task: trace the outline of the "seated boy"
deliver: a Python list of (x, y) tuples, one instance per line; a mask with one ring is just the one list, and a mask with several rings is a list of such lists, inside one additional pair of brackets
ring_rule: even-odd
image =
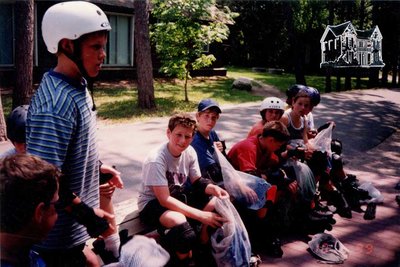
[(280, 99), (276, 97), (266, 97), (262, 102), (260, 106), (260, 110), (261, 120), (254, 124), (249, 132), (247, 137), (256, 136), (260, 134), (262, 134), (263, 128), (266, 122), (277, 120), (279, 120), (282, 116), (284, 112), (284, 102)]
[(26, 143), (25, 132), (26, 134), (25, 128), (28, 109), (30, 105), (22, 105), (15, 108), (10, 114), (7, 118), (6, 125), (7, 123), (7, 137), (12, 143), (14, 147), (11, 149), (1, 154), (0, 153), (0, 158), (17, 153), (26, 153)]
[[(270, 166), (271, 162), (270, 161), (271, 155), (285, 144), (289, 137), (289, 133), (286, 127), (279, 121), (272, 121), (265, 124), (261, 135), (250, 137), (239, 142), (232, 147), (228, 154), (229, 159), (235, 169), (261, 177), (268, 180), (266, 176), (267, 170)], [(267, 253), (272, 254), (270, 256), (281, 257), (283, 253), (280, 247), (281, 245), (279, 240), (276, 236), (278, 229), (268, 217), (273, 215), (269, 210), (268, 215), (265, 220), (261, 221), (253, 214), (248, 214), (250, 211), (245, 210), (246, 214), (241, 213), (243, 219), (249, 232), (251, 241), (253, 238), (253, 244), (255, 239), (260, 237), (264, 238), (263, 242), (267, 244)]]
[(224, 146), (215, 130), (213, 129), (218, 121), (221, 111), (218, 103), (211, 99), (202, 99), (198, 105), (198, 111), (196, 114), (197, 126), (197, 130), (192, 141), (191, 145), (195, 150), (197, 154), (202, 177), (210, 179), (219, 184), (223, 180), (220, 166), (217, 161), (214, 149), (214, 144), (223, 154), (225, 151)]
[(229, 197), (227, 192), (214, 184), (208, 179), (202, 178), (197, 159), (196, 153), (190, 144), (196, 131), (196, 121), (186, 114), (176, 114), (170, 118), (166, 133), (169, 141), (151, 151), (143, 163), (142, 176), (143, 180), (139, 195), (138, 206), (140, 213), (140, 218), (147, 224), (158, 229), (167, 247), (174, 254), (170, 257), (179, 265), (190, 260), (192, 256), (192, 250), (196, 240), (196, 234), (192, 226), (188, 223), (188, 219), (213, 227), (220, 227), (226, 219), (213, 212), (213, 199), (209, 203), (207, 195), (219, 197)]
[(15, 154), (4, 158), (0, 162), (0, 179), (1, 227), (0, 231), (1, 257), (1, 266), (5, 267), (10, 266), (45, 266), (43, 260), (31, 249), (33, 245), (42, 241), (53, 227), (58, 216), (54, 206), (58, 200), (58, 180), (60, 176), (60, 172), (57, 167), (35, 156), (23, 154)]

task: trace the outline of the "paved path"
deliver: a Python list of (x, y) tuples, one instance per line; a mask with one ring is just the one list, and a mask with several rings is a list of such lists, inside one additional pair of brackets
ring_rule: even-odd
[[(395, 184), (400, 181), (400, 90), (373, 89), (369, 90), (324, 94), (320, 105), (314, 109), (314, 114), (317, 126), (329, 120), (335, 120), (336, 126), (333, 136), (343, 141), (346, 170), (357, 175), (362, 182), (371, 181), (384, 194), (385, 202), (377, 207), (377, 219), (370, 221), (363, 220), (362, 214), (354, 213), (351, 220), (339, 218), (336, 214), (337, 223), (331, 233), (338, 238), (351, 252), (350, 257), (342, 266), (400, 266), (400, 223), (399, 208), (394, 201), (395, 195), (400, 193), (394, 190)], [(99, 145), (103, 162), (115, 165), (123, 174), (126, 189), (117, 191), (114, 199), (115, 203), (122, 203), (137, 196), (137, 191), (140, 180), (141, 164), (150, 149), (167, 140), (166, 135), (166, 130), (168, 118), (159, 118), (150, 121), (111, 125), (99, 123)], [(245, 137), (252, 124), (259, 119), (258, 110), (260, 102), (221, 107), (223, 112), (218, 124), (217, 130), (220, 136), (225, 139), (228, 148)], [(263, 260), (262, 266), (316, 266), (320, 265), (306, 250), (308, 246), (305, 240), (284, 240), (284, 257), (280, 259), (272, 259), (261, 255)], [(0, 152), (11, 146), (3, 141), (0, 145)]]
[[(350, 172), (355, 174), (363, 182), (371, 181), (384, 194), (385, 202), (377, 207), (377, 219), (370, 221), (365, 221), (362, 214), (353, 212), (353, 219), (344, 219), (335, 215), (337, 222), (331, 233), (341, 241), (350, 251), (350, 257), (342, 266), (400, 266), (400, 223), (399, 208), (394, 200), (396, 194), (400, 193), (394, 190), (395, 184), (400, 181), (400, 90), (378, 89), (326, 94), (322, 96), (322, 102), (314, 111), (317, 126), (329, 120), (334, 120), (337, 124), (333, 135), (343, 141), (346, 164), (346, 169)], [(99, 128), (102, 157), (103, 161), (115, 163), (119, 169), (123, 171), (127, 189), (118, 192), (117, 201), (125, 201), (137, 195), (136, 190), (140, 180), (141, 164), (149, 149), (166, 140), (166, 129), (168, 118), (159, 118), (148, 122), (109, 126), (100, 124)], [(260, 102), (222, 107), (223, 111), (221, 118), (218, 123), (217, 130), (221, 137), (226, 140), (228, 148), (246, 136), (247, 132), (253, 123), (259, 119), (258, 110)], [(263, 261), (262, 266), (316, 266), (320, 265), (307, 251), (307, 239), (284, 239), (284, 255), (282, 259), (269, 258), (261, 253)]]
[[(344, 155), (347, 161), (360, 158), (366, 152), (384, 141), (400, 127), (400, 90), (393, 90), (381, 89), (377, 90), (367, 90), (338, 93), (324, 94), (320, 105), (315, 108), (314, 113), (316, 124), (319, 125), (329, 120), (334, 120), (337, 126), (334, 131), (334, 137), (341, 139), (344, 146)], [(110, 125), (99, 123), (99, 143), (103, 162), (116, 165), (118, 169), (122, 171), (126, 189), (119, 191), (115, 198), (116, 202), (125, 200), (134, 194), (140, 181), (141, 164), (150, 149), (167, 140), (166, 133), (168, 118), (159, 118), (144, 122)], [(225, 139), (228, 148), (245, 137), (252, 124), (259, 119), (258, 109), (260, 102), (235, 105), (221, 107), (223, 112), (216, 128), (221, 138)], [(388, 164), (396, 163), (389, 160)]]

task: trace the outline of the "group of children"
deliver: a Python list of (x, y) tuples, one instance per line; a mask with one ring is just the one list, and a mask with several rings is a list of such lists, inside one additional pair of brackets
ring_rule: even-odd
[[(216, 198), (230, 199), (239, 213), (249, 233), (252, 246), (261, 248), (274, 257), (281, 257), (283, 253), (280, 242), (281, 234), (292, 225), (305, 232), (329, 230), (334, 222), (332, 209), (319, 201), (321, 196), (336, 205), (340, 215), (351, 216), (351, 212), (340, 190), (348, 187), (350, 193), (355, 180), (344, 172), (340, 157), (340, 143), (336, 142), (333, 157), (321, 151), (315, 151), (308, 141), (317, 135), (311, 112), (321, 99), (317, 89), (296, 84), (288, 90), (287, 109), (281, 98), (269, 97), (262, 102), (260, 109), (261, 120), (254, 125), (246, 138), (228, 150), (214, 129), (222, 111), (217, 102), (211, 99), (200, 100), (195, 118), (187, 114), (177, 114), (170, 117), (166, 133), (168, 141), (151, 151), (143, 163), (138, 204), (141, 220), (159, 231), (161, 243), (170, 254), (169, 266), (192, 266), (202, 261), (207, 253), (211, 254), (210, 235), (228, 220), (215, 211)], [(43, 76), (42, 81), (29, 106), (17, 107), (11, 114), (7, 123), (9, 138), (16, 148), (4, 155), (0, 163), (1, 199), (1, 266), (99, 266), (96, 255), (85, 245), (90, 237), (98, 239), (115, 261), (119, 258), (121, 240), (116, 227), (112, 204), (112, 196), (116, 188), (124, 188), (119, 171), (100, 162), (96, 140), (96, 108), (87, 88), (86, 79), (96, 77), (106, 56), (104, 49), (111, 26), (104, 12), (94, 4), (82, 0), (55, 4), (47, 10), (42, 20), (42, 34), (48, 51), (57, 56), (57, 66)], [(255, 210), (234, 199), (226, 190), (224, 172), (216, 155), (219, 150), (236, 170), (255, 176), (269, 183), (265, 206)], [(250, 202), (256, 202), (259, 198), (253, 187), (241, 186)], [(100, 174), (111, 176), (101, 185)]]

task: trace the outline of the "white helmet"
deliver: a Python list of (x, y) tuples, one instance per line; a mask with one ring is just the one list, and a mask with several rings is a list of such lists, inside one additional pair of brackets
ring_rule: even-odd
[(43, 38), (49, 52), (55, 54), (58, 50), (58, 45), (59, 41), (65, 38), (71, 40), (75, 40), (85, 34), (98, 31), (105, 30), (110, 31), (111, 27), (107, 17), (103, 11), (96, 5), (88, 2), (80, 1), (72, 1), (68, 2), (64, 2), (56, 4), (50, 7), (43, 16), (42, 25), (42, 32)]
[(284, 102), (280, 99), (276, 97), (266, 97), (262, 102), (260, 106), (260, 111), (262, 111), (266, 109), (278, 109), (284, 111)]

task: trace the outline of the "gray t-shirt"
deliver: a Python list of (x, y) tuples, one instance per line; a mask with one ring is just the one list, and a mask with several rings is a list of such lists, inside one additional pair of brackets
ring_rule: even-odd
[(179, 157), (174, 157), (169, 151), (167, 145), (169, 143), (164, 143), (163, 145), (151, 151), (143, 163), (142, 174), (142, 182), (140, 192), (139, 190), (138, 207), (140, 212), (148, 202), (156, 198), (151, 186), (167, 186), (170, 188), (174, 185), (182, 186), (187, 182), (189, 178), (193, 178), (200, 177), (201, 175), (196, 152), (190, 145)]

